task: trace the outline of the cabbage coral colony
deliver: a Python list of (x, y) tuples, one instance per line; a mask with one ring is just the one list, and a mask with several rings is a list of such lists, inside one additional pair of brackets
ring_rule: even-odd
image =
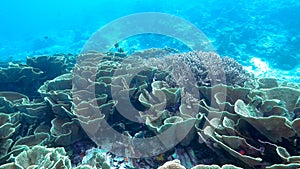
[[(191, 168), (195, 169), (202, 168), (300, 168), (299, 144), (300, 126), (299, 116), (300, 112), (300, 89), (299, 84), (282, 82), (269, 78), (259, 79), (249, 76), (235, 60), (228, 57), (221, 57), (215, 53), (199, 52), (192, 52), (177, 54), (169, 54), (157, 57), (149, 50), (126, 57), (121, 57), (112, 53), (108, 54), (103, 53), (91, 52), (77, 56), (65, 55), (30, 57), (25, 64), (12, 64), (5, 68), (0, 68), (0, 113), (0, 168), (127, 168)], [(95, 121), (100, 124), (105, 121), (119, 133), (126, 133), (133, 138), (144, 138), (154, 136), (162, 132), (161, 128), (167, 128), (171, 126), (184, 126), (190, 119), (195, 121), (188, 135), (178, 144), (171, 149), (157, 156), (137, 159), (118, 156), (99, 147), (91, 140), (79, 122), (91, 123)], [(129, 92), (129, 99), (136, 109), (134, 115), (146, 123), (136, 123), (122, 117), (116, 108), (123, 102), (121, 95), (125, 91)], [(95, 98), (84, 102), (81, 97), (83, 93), (90, 93), (87, 76), (94, 76)], [(120, 79), (125, 76), (133, 80), (129, 82), (123, 81), (121, 89), (114, 91), (117, 97), (113, 97), (111, 90), (113, 80)], [(161, 94), (166, 95), (166, 105), (163, 110), (157, 109), (159, 102), (154, 102), (155, 98), (161, 98)], [(101, 116), (95, 116), (92, 111), (86, 111), (93, 101), (97, 102), (95, 109), (101, 110)], [(105, 132), (104, 128), (96, 128), (101, 132)], [(198, 92), (192, 91), (188, 90), (193, 87)], [(188, 68), (190, 73), (182, 72)], [(93, 75), (91, 70), (95, 70), (97, 74)], [(79, 80), (74, 83), (74, 77)], [(137, 73), (131, 73), (143, 69)]]

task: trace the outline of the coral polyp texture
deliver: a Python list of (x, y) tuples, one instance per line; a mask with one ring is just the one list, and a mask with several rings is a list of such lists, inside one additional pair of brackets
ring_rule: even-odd
[[(120, 55), (115, 53), (105, 53), (91, 52), (75, 57), (66, 64), (67, 55), (51, 56), (42, 56), (28, 59), (27, 64), (13, 64), (6, 68), (0, 68), (1, 81), (0, 86), (0, 168), (74, 168), (81, 169), (104, 168), (157, 168), (161, 169), (242, 168), (300, 168), (300, 84), (284, 82), (269, 78), (255, 78), (246, 73), (242, 66), (230, 57), (221, 57), (215, 53), (198, 51), (185, 53), (162, 53), (156, 52), (139, 52), (129, 56)], [(137, 140), (146, 139), (164, 134), (164, 139), (160, 143), (134, 142)], [(130, 138), (130, 142), (119, 142), (119, 134)], [(163, 151), (164, 143), (177, 143)], [(110, 138), (95, 137), (99, 134), (103, 136), (109, 134)], [(113, 151), (108, 151), (107, 146), (114, 147)], [(130, 147), (129, 151), (124, 151), (125, 146)], [(109, 127), (113, 129), (115, 133), (110, 133)], [(18, 83), (24, 83), (22, 88)], [(9, 91), (13, 86), (15, 90)], [(138, 159), (137, 154), (141, 155)]]

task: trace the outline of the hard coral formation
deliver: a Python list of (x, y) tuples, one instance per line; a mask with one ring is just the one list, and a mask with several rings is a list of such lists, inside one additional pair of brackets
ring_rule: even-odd
[(9, 151), (11, 146), (12, 146), (13, 142), (14, 134), (15, 136), (18, 132), (20, 127), (20, 124), (18, 124), (18, 116), (13, 114), (8, 114), (0, 113), (0, 144), (1, 142), (0, 151), (0, 162), (6, 161), (3, 159), (7, 158), (6, 156)]
[[(192, 169), (242, 169), (239, 167), (237, 167), (233, 165), (227, 165), (229, 164), (224, 165), (221, 167), (217, 165), (208, 165), (201, 164), (197, 165), (191, 168)], [(167, 162), (163, 165), (157, 168), (160, 169), (186, 169), (185, 167), (181, 165), (179, 160), (172, 160), (174, 161), (169, 161)]]
[(40, 70), (36, 68), (31, 67), (27, 65), (15, 64), (10, 64), (9, 67), (5, 68), (0, 68), (0, 76), (1, 80), (0, 85), (0, 90), (3, 91), (12, 91), (21, 93), (26, 95), (32, 98), (36, 97), (37, 92), (36, 90), (39, 86), (42, 83), (38, 82), (41, 77), (43, 72)]
[(42, 78), (44, 81), (53, 79), (54, 78), (60, 75), (67, 73), (67, 69), (69, 68), (69, 63), (66, 62), (67, 58), (66, 60), (67, 57), (63, 55), (54, 57), (48, 56), (44, 56), (32, 57), (28, 57), (26, 63), (27, 65), (40, 70), (43, 72), (43, 76)]
[(31, 99), (39, 97), (37, 90), (45, 81), (50, 80), (62, 74), (67, 73), (71, 67), (71, 64), (66, 64), (66, 55), (54, 57), (49, 56), (45, 56), (33, 57), (27, 58), (27, 64), (16, 64), (12, 63), (7, 66), (9, 67), (0, 67), (0, 76), (1, 80), (0, 85), (0, 91), (13, 91), (21, 93), (27, 95)]
[(15, 157), (14, 156), (14, 161), (11, 165), (11, 167), (20, 168), (20, 169), (37, 168), (47, 168), (51, 169), (64, 168), (72, 168), (71, 163), (64, 149), (65, 148), (47, 148), (43, 146), (35, 146), (31, 148), (25, 151), (24, 151)]
[(83, 158), (82, 163), (94, 168), (110, 169), (110, 160), (107, 156), (106, 158), (106, 152), (98, 149), (93, 148), (93, 149), (88, 150), (87, 155)]
[(186, 81), (190, 81), (188, 85), (208, 86), (212, 86), (218, 84), (236, 85), (243, 86), (245, 82), (250, 81), (250, 76), (246, 74), (245, 70), (243, 70), (242, 66), (233, 59), (228, 57), (221, 58), (218, 54), (211, 52), (190, 52), (186, 53), (169, 55), (158, 58), (154, 57), (146, 60), (144, 64), (154, 67), (156, 67), (161, 70), (166, 71), (169, 75), (165, 81), (172, 87), (180, 87), (187, 86)]
[[(284, 144), (296, 154), (299, 150), (297, 145), (294, 144), (297, 139), (297, 129), (292, 126), (296, 126), (297, 120), (292, 121), (294, 116), (290, 115), (298, 105), (295, 100), (299, 100), (299, 88), (292, 88), (282, 87), (278, 87), (265, 89), (260, 88), (252, 90), (247, 94), (247, 99), (242, 99), (242, 97), (234, 101), (234, 111), (228, 112), (240, 116), (237, 118), (233, 116), (231, 117), (226, 114), (219, 121), (219, 126), (215, 127), (213, 124), (214, 119), (207, 119), (211, 125), (199, 130), (200, 138), (213, 149), (217, 152), (221, 148), (250, 167), (265, 166), (272, 162), (278, 163), (283, 162), (280, 157), (276, 160), (274, 160), (274, 156), (282, 156), (271, 145), (276, 146), (276, 144), (282, 145)], [(284, 92), (270, 92), (274, 90), (276, 91), (287, 90)], [(219, 146), (211, 146), (216, 143)], [(293, 92), (288, 92), (289, 90), (293, 90)], [(231, 119), (229, 124), (229, 119)]]
[[(36, 167), (55, 168), (59, 167), (70, 168), (120, 168), (121, 164), (130, 168), (194, 168), (268, 168), (299, 167), (300, 105), (300, 88), (298, 84), (285, 83), (279, 82), (274, 79), (251, 79), (233, 59), (220, 57), (215, 53), (193, 52), (150, 58), (149, 54), (145, 59), (140, 52), (128, 57), (92, 52), (79, 56), (72, 72), (69, 67), (64, 65), (65, 61), (61, 57), (55, 58), (44, 57), (28, 59), (28, 65), (14, 65), (0, 70), (0, 76), (3, 76), (5, 83), (13, 86), (20, 82), (19, 74), (28, 80), (28, 86), (32, 85), (39, 88), (32, 91), (41, 95), (34, 98), (23, 90), (17, 88), (15, 92), (0, 91), (0, 168), (13, 168), (17, 166), (21, 168)], [(95, 146), (94, 142), (100, 145), (110, 146), (116, 155), (101, 153), (100, 149), (87, 150)], [(136, 140), (154, 137), (158, 135), (165, 135), (160, 143), (144, 143)], [(48, 77), (44, 84), (35, 84), (36, 78)], [(127, 157), (133, 155), (137, 156), (142, 154), (146, 157), (136, 159)], [(52, 62), (45, 68), (39, 65), (47, 61)], [(126, 143), (118, 137), (120, 133), (127, 138)], [(109, 134), (111, 140), (103, 139), (102, 135)], [(61, 69), (51, 73), (52, 68)], [(18, 75), (9, 77), (9, 72)], [(118, 157), (120, 153), (126, 157)], [(117, 132), (111, 132), (110, 128)], [(2, 84), (3, 90), (6, 85)]]
[(172, 161), (167, 162), (162, 166), (158, 167), (158, 169), (187, 169), (185, 167), (181, 165), (179, 160), (174, 160)]

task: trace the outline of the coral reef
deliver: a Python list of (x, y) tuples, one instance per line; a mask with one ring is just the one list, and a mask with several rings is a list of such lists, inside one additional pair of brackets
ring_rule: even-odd
[(185, 169), (185, 167), (181, 165), (179, 160), (174, 160), (172, 161), (167, 162), (162, 166), (158, 167), (158, 169)]
[(42, 146), (35, 146), (31, 148), (29, 148), (25, 151), (22, 152), (14, 158), (14, 162), (9, 164), (3, 167), (12, 168), (19, 168), (23, 169), (32, 168), (47, 168), (51, 169), (64, 168), (72, 168), (71, 163), (64, 149), (62, 148), (46, 148)]
[[(224, 165), (221, 167), (217, 165), (200, 165), (202, 164), (195, 166), (190, 169), (242, 169), (239, 167), (237, 167), (233, 165)], [(157, 168), (160, 169), (186, 169), (185, 167), (181, 165), (179, 160), (172, 160), (174, 161), (169, 161), (167, 162), (163, 165)]]
[(188, 52), (188, 53), (168, 55), (161, 58), (153, 57), (145, 61), (145, 65), (156, 67), (161, 70), (165, 71), (170, 74), (165, 81), (171, 87), (180, 87), (187, 86), (186, 81), (190, 81), (191, 85), (206, 86), (210, 86), (218, 84), (224, 84), (236, 86), (237, 85), (244, 86), (244, 83), (251, 80), (250, 76), (246, 74), (245, 70), (243, 70), (242, 66), (233, 59), (228, 57), (221, 58), (218, 54), (210, 52)]
[(71, 62), (67, 64), (66, 59), (69, 55), (60, 55), (55, 57), (47, 56), (31, 57), (27, 58), (26, 64), (15, 63), (11, 63), (6, 67), (0, 67), (0, 75), (1, 79), (0, 87), (0, 91), (13, 91), (21, 93), (27, 95), (30, 99), (34, 99), (39, 97), (37, 90), (45, 81), (50, 80), (60, 75), (64, 74), (68, 72), (72, 66)]
[[(166, 55), (153, 59), (152, 52), (144, 58), (141, 53), (126, 57), (111, 53), (107, 54), (94, 52), (78, 55), (77, 62), (70, 73), (70, 66), (64, 66), (65, 61), (60, 56), (46, 57), (28, 59), (28, 65), (15, 65), (1, 70), (1, 74), (6, 82), (14, 85), (21, 80), (16, 76), (22, 74), (29, 84), (39, 88), (33, 91), (41, 96), (34, 98), (19, 88), (15, 91), (0, 91), (0, 168), (121, 168), (228, 168), (294, 168), (299, 167), (300, 137), (300, 84), (282, 82), (269, 78), (254, 79), (247, 75), (239, 64), (230, 58), (222, 58), (213, 53), (194, 52)], [(159, 142), (143, 142), (141, 141), (157, 136), (161, 137)], [(36, 79), (45, 78), (43, 84), (35, 84)], [(189, 68), (192, 74), (185, 73), (186, 69), (181, 68)], [(39, 65), (48, 62), (46, 68)], [(15, 77), (8, 74), (17, 73)], [(55, 71), (51, 69), (60, 69)]]

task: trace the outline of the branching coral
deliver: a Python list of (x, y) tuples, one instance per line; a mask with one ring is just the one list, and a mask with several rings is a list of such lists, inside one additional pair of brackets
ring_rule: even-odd
[(184, 53), (165, 56), (161, 58), (152, 58), (145, 60), (145, 64), (149, 66), (156, 67), (160, 70), (165, 71), (170, 74), (164, 81), (172, 87), (179, 86), (179, 87), (191, 85), (206, 86), (210, 86), (218, 84), (236, 85), (243, 86), (245, 82), (250, 80), (250, 78), (243, 69), (241, 65), (234, 60), (228, 57), (221, 58), (218, 54), (209, 52), (187, 52), (189, 53)]

